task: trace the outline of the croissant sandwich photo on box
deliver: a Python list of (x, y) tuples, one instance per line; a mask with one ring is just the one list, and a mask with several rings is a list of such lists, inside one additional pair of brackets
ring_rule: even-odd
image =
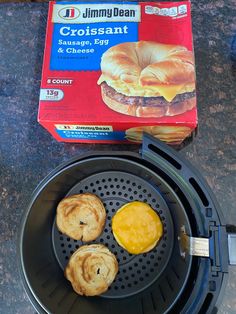
[(196, 82), (194, 52), (192, 36), (191, 13), (190, 1), (166, 2), (139, 2), (121, 3), (116, 1), (95, 3), (91, 2), (86, 3), (51, 1), (49, 7), (38, 117), (39, 123), (49, 131), (56, 140), (66, 142), (99, 143), (141, 143), (143, 132), (149, 133), (171, 145), (182, 144), (187, 139), (191, 139), (196, 134), (197, 120)]
[(149, 41), (138, 41), (119, 44), (110, 48), (103, 54), (101, 64), (102, 74), (98, 82), (101, 86), (102, 97), (107, 106), (115, 111), (132, 116), (143, 117), (157, 117), (178, 115), (191, 109), (196, 106), (195, 83), (195, 73), (193, 53), (182, 46), (161, 44)]

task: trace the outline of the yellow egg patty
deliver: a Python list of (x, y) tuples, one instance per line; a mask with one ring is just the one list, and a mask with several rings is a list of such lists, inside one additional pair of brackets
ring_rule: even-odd
[(130, 253), (134, 254), (138, 254), (150, 251), (159, 241), (163, 234), (163, 226), (160, 218), (156, 212), (151, 208), (151, 206), (143, 202), (138, 201), (134, 201), (126, 204), (120, 208), (112, 218), (112, 230), (115, 238), (119, 245), (126, 249)]

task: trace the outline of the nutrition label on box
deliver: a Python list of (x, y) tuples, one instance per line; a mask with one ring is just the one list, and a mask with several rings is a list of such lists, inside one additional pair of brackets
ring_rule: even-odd
[(160, 8), (156, 6), (152, 6), (148, 5), (146, 6), (145, 7), (145, 12), (146, 14), (162, 16), (171, 17), (181, 17), (181, 16), (186, 14), (187, 12), (187, 5), (183, 5), (175, 6), (168, 8)]

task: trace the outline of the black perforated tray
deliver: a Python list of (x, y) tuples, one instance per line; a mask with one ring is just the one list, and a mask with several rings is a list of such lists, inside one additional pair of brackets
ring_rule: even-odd
[[(138, 293), (147, 287), (159, 277), (169, 260), (173, 246), (173, 228), (172, 219), (166, 203), (157, 188), (141, 178), (131, 174), (119, 171), (108, 171), (92, 175), (81, 181), (72, 188), (67, 195), (71, 195), (88, 192), (93, 193), (100, 197), (106, 209), (107, 217), (105, 227), (100, 237), (91, 243), (101, 243), (108, 247), (116, 256), (119, 264), (119, 269), (117, 277), (107, 292), (102, 295), (104, 297), (123, 297)], [(161, 219), (164, 228), (164, 232), (163, 236), (155, 248), (150, 252), (137, 255), (130, 254), (117, 244), (112, 233), (111, 226), (111, 218), (122, 205), (135, 200), (143, 201), (147, 203), (157, 212)], [(55, 254), (62, 269), (67, 265), (69, 257), (82, 245), (87, 243), (71, 239), (59, 232), (54, 221), (53, 232), (53, 243)]]

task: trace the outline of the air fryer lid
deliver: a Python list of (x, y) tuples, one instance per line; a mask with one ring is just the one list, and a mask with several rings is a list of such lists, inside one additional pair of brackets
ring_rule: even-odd
[[(186, 161), (182, 161), (170, 148), (145, 134), (142, 152), (142, 156), (131, 153), (97, 153), (71, 160), (59, 167), (44, 180), (36, 190), (23, 219), (20, 237), (20, 267), (25, 288), (35, 308), (41, 313), (121, 313), (165, 313), (173, 311), (173, 313), (209, 313), (216, 306), (221, 287), (225, 285), (228, 266), (227, 237), (221, 214), (213, 197), (206, 184)], [(94, 242), (106, 244), (117, 257), (119, 264), (119, 272), (115, 281), (107, 292), (99, 297), (89, 298), (78, 296), (64, 277), (63, 270), (70, 256), (82, 243), (66, 237), (59, 232), (55, 225), (55, 212), (58, 202), (67, 195), (84, 192), (96, 193), (103, 201), (107, 212), (107, 221), (103, 234)], [(133, 200), (140, 200), (149, 203), (160, 215), (164, 228), (164, 234), (158, 246), (148, 254), (130, 255), (116, 243), (111, 232), (111, 218), (119, 207)]]

